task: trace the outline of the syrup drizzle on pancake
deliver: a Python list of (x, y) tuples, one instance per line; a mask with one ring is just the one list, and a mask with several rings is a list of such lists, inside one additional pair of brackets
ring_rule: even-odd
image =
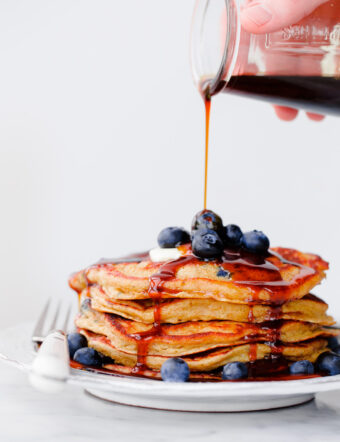
[(255, 319), (254, 312), (254, 305), (252, 304), (249, 305), (248, 321), (249, 323), (253, 323)]
[[(274, 251), (270, 250), (266, 256), (250, 254), (241, 249), (226, 249), (218, 264), (231, 275), (231, 282), (236, 285), (243, 285), (250, 289), (251, 294), (249, 300), (250, 307), (248, 319), (250, 324), (254, 322), (254, 305), (261, 301), (258, 295), (260, 291), (264, 289), (270, 292), (271, 304), (270, 314), (266, 323), (262, 323), (261, 327), (268, 336), (268, 343), (272, 349), (270, 360), (276, 360), (282, 357), (282, 347), (280, 343), (280, 329), (282, 322), (278, 320), (282, 313), (282, 305), (287, 299), (287, 294), (295, 285), (297, 286), (309, 278), (315, 276), (315, 270), (302, 264), (290, 261)], [(203, 265), (207, 263), (193, 256), (189, 245), (185, 245), (180, 248), (184, 256), (174, 261), (166, 262), (159, 268), (158, 272), (152, 275), (149, 279), (148, 296), (153, 300), (154, 318), (153, 326), (146, 332), (130, 335), (137, 342), (137, 362), (131, 374), (143, 376), (147, 368), (146, 362), (149, 346), (155, 337), (162, 335), (162, 299), (164, 288), (164, 283), (176, 277), (177, 273), (181, 268), (191, 264), (198, 265)], [(108, 267), (112, 265), (122, 263), (140, 262), (150, 259), (147, 252), (116, 259), (109, 259), (101, 260), (92, 267)], [(291, 281), (285, 281), (282, 277), (279, 269), (274, 263), (277, 259), (281, 264), (298, 267), (297, 277), (293, 277)], [(257, 358), (256, 343), (250, 341), (249, 348), (250, 367), (255, 364)], [(249, 340), (254, 342), (254, 336), (249, 335)], [(88, 287), (92, 284), (86, 277)], [(222, 285), (227, 281), (220, 281)]]
[(137, 363), (133, 370), (133, 374), (143, 374), (146, 368), (146, 359), (148, 351), (148, 348), (154, 336), (160, 336), (162, 332), (161, 317), (162, 291), (162, 287), (165, 281), (169, 280), (175, 277), (178, 269), (190, 262), (197, 259), (192, 255), (182, 257), (177, 260), (168, 262), (161, 266), (158, 273), (156, 273), (150, 277), (148, 293), (153, 300), (154, 304), (154, 320), (153, 327), (144, 334), (139, 334), (133, 335), (137, 343)]
[[(270, 293), (272, 304), (281, 305), (287, 300), (286, 295), (294, 286), (298, 286), (303, 281), (307, 280), (315, 275), (316, 271), (311, 268), (301, 264), (287, 260), (277, 253), (271, 250), (269, 251), (267, 256), (256, 255), (247, 253), (241, 249), (236, 250), (226, 250), (222, 258), (222, 267), (232, 275), (232, 282), (236, 285), (246, 285), (251, 291), (250, 303), (259, 302), (260, 300), (258, 296), (259, 292), (264, 289)], [(268, 258), (276, 258), (283, 264), (299, 268), (298, 276), (289, 281), (283, 280), (279, 268), (274, 265)]]
[[(264, 290), (270, 294), (270, 305), (280, 305), (288, 301), (290, 291), (314, 277), (317, 272), (315, 269), (299, 263), (287, 260), (275, 251), (270, 250), (266, 256), (261, 256), (250, 254), (241, 249), (237, 250), (233, 250), (227, 249), (218, 264), (231, 275), (230, 281), (233, 285), (246, 286), (250, 293), (247, 302), (251, 304), (264, 302), (259, 297), (259, 293)], [(191, 264), (198, 265), (205, 265), (206, 262), (193, 256), (189, 245), (185, 245), (180, 248), (184, 255), (178, 260), (163, 264), (159, 271), (162, 287), (164, 282), (176, 277), (176, 274), (171, 269), (175, 268), (176, 272), (181, 267)], [(110, 271), (110, 267), (120, 263), (140, 262), (148, 260), (146, 252), (131, 258), (130, 257), (112, 260), (101, 261), (93, 266), (89, 267), (85, 273), (86, 278), (89, 270), (94, 267), (98, 268), (107, 267)], [(297, 274), (289, 280), (284, 280), (281, 275), (280, 270), (271, 260), (277, 260), (282, 264), (298, 268)], [(214, 283), (222, 285), (228, 283), (228, 280), (214, 280)], [(167, 293), (172, 293), (172, 290), (166, 287)], [(170, 276), (166, 270), (170, 266)], [(88, 285), (92, 283), (87, 280)], [(154, 298), (158, 296), (153, 295)]]
[[(272, 350), (272, 358), (281, 357), (282, 349), (280, 342), (280, 329), (283, 322), (277, 320), (281, 314), (281, 306), (285, 299), (281, 294), (302, 279), (315, 275), (315, 270), (305, 266), (287, 260), (275, 252), (269, 252), (267, 258), (272, 256), (279, 259), (281, 263), (295, 266), (300, 269), (300, 277), (292, 282), (284, 281), (281, 276), (279, 269), (265, 257), (251, 255), (239, 250), (226, 250), (222, 258), (221, 266), (233, 275), (233, 284), (245, 284), (252, 287), (252, 302), (256, 301), (258, 291), (264, 287), (271, 292), (274, 307), (271, 312), (269, 320), (260, 327), (268, 333), (268, 343)], [(177, 270), (189, 264), (205, 263), (194, 256), (188, 248), (188, 255), (183, 256), (177, 260), (168, 262), (162, 265), (157, 273), (150, 277), (148, 293), (154, 302), (154, 320), (153, 327), (145, 333), (133, 335), (137, 343), (137, 363), (132, 373), (142, 375), (146, 368), (146, 360), (149, 346), (154, 337), (162, 334), (161, 316), (162, 292), (164, 283), (176, 277)], [(256, 344), (250, 342), (249, 349), (249, 358), (252, 364), (257, 360)], [(253, 322), (253, 303), (249, 313), (249, 322)], [(254, 339), (251, 335), (248, 339)]]
[(256, 361), (257, 357), (257, 348), (256, 343), (251, 343), (249, 346), (249, 356), (250, 364), (254, 363)]

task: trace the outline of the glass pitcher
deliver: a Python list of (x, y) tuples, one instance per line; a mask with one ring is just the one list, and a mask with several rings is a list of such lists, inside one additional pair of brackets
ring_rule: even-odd
[(318, 7), (308, 16), (299, 22), (272, 33), (264, 34), (252, 34), (245, 31), (240, 24), (241, 7), (247, 0), (196, 0), (192, 27), (191, 50), (192, 67), (195, 83), (206, 98), (221, 92), (233, 93), (269, 101), (276, 104), (300, 108), (319, 113), (340, 115), (340, 0), (331, 0)]

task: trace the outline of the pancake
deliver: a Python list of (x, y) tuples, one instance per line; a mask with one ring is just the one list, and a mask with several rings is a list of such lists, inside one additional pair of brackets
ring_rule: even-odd
[(105, 365), (125, 374), (149, 375), (157, 378), (162, 365), (168, 358), (179, 357), (185, 360), (198, 380), (202, 375), (207, 379), (220, 379), (220, 374), (216, 377), (217, 369), (229, 362), (236, 361), (245, 363), (266, 360), (272, 366), (265, 369), (267, 374), (278, 361), (290, 362), (307, 359), (314, 363), (320, 354), (328, 350), (328, 338), (339, 335), (340, 330), (329, 326), (334, 324), (333, 318), (327, 314), (328, 304), (309, 293), (322, 280), (329, 265), (318, 256), (282, 248), (271, 249), (266, 256), (250, 254), (241, 248), (236, 250), (226, 249), (219, 260), (206, 261), (193, 257), (190, 244), (178, 247), (182, 256), (176, 260), (160, 263), (151, 261), (148, 253), (115, 260), (105, 260), (71, 276), (69, 284), (80, 296), (80, 312), (75, 321), (78, 330), (87, 337), (90, 346), (113, 360)]
[[(222, 263), (215, 261), (206, 262), (193, 257), (190, 250), (186, 251), (187, 255), (175, 263), (171, 263), (173, 275), (162, 280), (161, 287), (161, 295), (163, 299), (175, 298), (206, 299), (212, 299), (234, 303), (282, 304), (291, 300), (300, 299), (311, 291), (325, 276), (325, 272), (329, 265), (318, 256), (304, 253), (291, 249), (277, 248), (270, 250), (269, 256), (265, 259), (261, 257), (251, 258), (242, 255), (237, 257), (230, 256)], [(79, 292), (83, 290), (89, 285), (99, 285), (110, 300), (137, 300), (150, 298), (150, 279), (166, 270), (169, 276), (169, 263), (156, 263), (145, 257), (141, 262), (100, 263), (74, 275), (70, 279), (70, 286)], [(226, 276), (219, 276), (222, 267)]]
[(317, 324), (295, 321), (273, 321), (261, 324), (252, 324), (239, 322), (225, 321), (188, 322), (182, 324), (164, 325), (152, 335), (153, 329), (152, 325), (124, 319), (118, 316), (98, 312), (89, 307), (83, 308), (75, 323), (78, 328), (87, 330), (107, 337), (115, 348), (125, 353), (136, 355), (141, 352), (140, 343), (145, 336), (148, 340), (146, 348), (142, 351), (150, 355), (159, 355), (169, 357), (180, 357), (222, 347), (233, 346), (253, 342), (266, 342), (275, 343), (279, 341), (284, 344), (298, 343), (320, 337), (325, 338), (338, 335), (340, 330), (334, 328), (324, 327)]
[[(235, 361), (242, 362), (249, 362), (250, 344), (245, 344), (237, 346), (224, 348), (182, 357), (188, 364), (191, 371), (196, 372), (208, 372), (223, 366), (227, 363)], [(89, 346), (114, 360), (117, 364), (121, 364), (127, 367), (134, 367), (137, 363), (137, 355), (124, 352), (116, 349), (108, 338), (102, 335), (93, 333), (85, 329), (80, 329), (81, 333), (85, 335), (88, 341)], [(327, 341), (324, 339), (314, 339), (301, 344), (288, 344), (282, 346), (282, 354), (288, 361), (307, 360), (315, 362), (319, 355), (327, 350)], [(150, 355), (145, 358), (145, 365), (150, 369), (155, 370), (159, 370), (167, 358), (159, 355)], [(260, 360), (270, 356), (272, 350), (270, 345), (263, 343), (252, 344), (256, 353), (256, 359)]]
[[(307, 295), (301, 299), (286, 303), (278, 308), (259, 304), (251, 306), (246, 304), (237, 304), (209, 299), (167, 299), (162, 301), (160, 309), (160, 322), (174, 324), (192, 321), (229, 320), (239, 322), (248, 322), (259, 323), (275, 319), (295, 320), (299, 321), (316, 323), (322, 325), (331, 325), (335, 323), (334, 319), (326, 314), (328, 305), (320, 299), (312, 295)], [(98, 311), (119, 315), (124, 318), (148, 324), (153, 324), (155, 320), (154, 315), (154, 305), (153, 300), (127, 301), (111, 300), (99, 286), (93, 286), (82, 292), (82, 297), (90, 296), (92, 308)]]

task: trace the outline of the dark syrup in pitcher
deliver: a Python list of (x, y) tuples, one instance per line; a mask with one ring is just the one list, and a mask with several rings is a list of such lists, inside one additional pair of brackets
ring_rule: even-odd
[(275, 104), (304, 109), (310, 111), (322, 114), (329, 114), (340, 115), (340, 77), (308, 76), (294, 76), (248, 75), (242, 75), (238, 76), (232, 76), (228, 83), (221, 80), (213, 90), (209, 90), (209, 82), (205, 83), (204, 92), (210, 96), (214, 95), (220, 92), (230, 93), (251, 98), (255, 98)]

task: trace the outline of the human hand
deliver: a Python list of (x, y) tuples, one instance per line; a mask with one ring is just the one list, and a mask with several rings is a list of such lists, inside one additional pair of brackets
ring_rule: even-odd
[[(284, 27), (297, 23), (301, 20), (309, 15), (317, 8), (330, 0), (246, 0), (241, 12), (241, 22), (244, 29), (249, 33), (262, 34), (278, 31)], [(274, 106), (276, 113), (281, 120), (290, 121), (296, 118), (298, 110), (292, 108), (280, 106)], [(325, 117), (321, 115), (307, 112), (308, 117), (314, 121), (321, 121)]]

